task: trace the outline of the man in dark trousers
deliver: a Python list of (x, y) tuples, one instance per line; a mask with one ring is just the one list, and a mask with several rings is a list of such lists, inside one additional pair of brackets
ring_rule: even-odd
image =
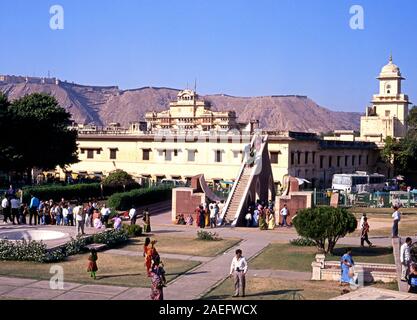
[(32, 195), (31, 194), (31, 199), (29, 207), (29, 224), (32, 225), (32, 218), (34, 218), (34, 225), (37, 225), (38, 219), (38, 210), (40, 203), (39, 199), (36, 197)]

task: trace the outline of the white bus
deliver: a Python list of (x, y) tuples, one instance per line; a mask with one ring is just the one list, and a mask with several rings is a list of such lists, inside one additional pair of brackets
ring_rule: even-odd
[(361, 172), (358, 172), (354, 174), (337, 174), (333, 175), (332, 186), (332, 190), (337, 190), (344, 191), (350, 193), (357, 193), (370, 192), (383, 191), (385, 185), (386, 179), (384, 175), (378, 174), (369, 174)]

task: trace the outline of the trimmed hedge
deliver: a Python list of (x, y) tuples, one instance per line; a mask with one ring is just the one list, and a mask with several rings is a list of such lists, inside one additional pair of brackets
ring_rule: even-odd
[[(103, 186), (103, 194), (102, 193), (101, 187), (100, 183), (93, 183), (89, 184), (80, 184), (70, 185), (66, 186), (56, 185), (29, 187), (23, 189), (23, 202), (28, 203), (30, 202), (30, 195), (32, 194), (40, 199), (45, 200), (51, 200), (58, 201), (62, 198), (70, 200), (79, 199), (83, 201), (88, 200), (95, 198), (101, 198), (102, 195), (106, 197), (119, 192), (124, 192), (123, 187), (117, 186)], [(139, 188), (141, 186), (138, 184), (131, 185), (125, 187), (129, 191), (135, 188)]]
[(129, 192), (119, 193), (114, 194), (108, 199), (107, 203), (108, 207), (118, 210), (124, 211), (136, 207), (151, 204), (160, 201), (168, 200), (172, 198), (172, 187), (168, 186), (159, 186), (155, 187), (147, 188), (133, 190)]
[(49, 263), (63, 261), (66, 257), (87, 251), (86, 246), (92, 243), (98, 243), (107, 244), (110, 248), (126, 242), (129, 240), (128, 230), (110, 230), (88, 237), (72, 239), (70, 242), (58, 248), (52, 250), (48, 250), (46, 245), (42, 242), (32, 241), (14, 241), (0, 240), (0, 261), (29, 261), (41, 263)]

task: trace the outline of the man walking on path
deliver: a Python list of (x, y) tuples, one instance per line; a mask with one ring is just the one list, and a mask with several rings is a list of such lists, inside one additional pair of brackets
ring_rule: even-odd
[(398, 238), (399, 230), (399, 223), (401, 219), (401, 213), (399, 212), (399, 208), (398, 206), (394, 206), (393, 209), (394, 209), (394, 213), (392, 215), (393, 220), (392, 235), (393, 238)]
[(411, 257), (410, 250), (412, 243), (412, 239), (408, 237), (405, 242), (401, 247), (400, 254), (400, 258), (402, 270), (401, 275), (401, 281), (407, 281), (407, 278), (409, 273), (409, 269), (411, 262)]
[(282, 226), (284, 227), (288, 227), (287, 221), (288, 213), (289, 215), (288, 209), (286, 204), (285, 203), (282, 209), (281, 208), (280, 214), (282, 217)]
[(367, 221), (368, 220), (367, 217), (364, 217), (361, 232), (361, 247), (365, 247), (364, 246), (365, 241), (369, 246), (369, 247), (373, 247), (373, 245), (369, 240), (368, 236), (369, 230), (370, 229), (369, 225)]
[(233, 258), (230, 270), (230, 276), (234, 278), (235, 289), (235, 293), (232, 297), (239, 297), (240, 291), (241, 289), (242, 293), (242, 297), (245, 297), (245, 291), (246, 279), (245, 279), (248, 269), (248, 265), (245, 258), (242, 255), (242, 250), (238, 249), (237, 248), (236, 252), (236, 256)]

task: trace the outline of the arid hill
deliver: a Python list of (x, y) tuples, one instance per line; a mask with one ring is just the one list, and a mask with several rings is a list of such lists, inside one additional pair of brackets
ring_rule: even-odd
[[(142, 120), (146, 111), (160, 111), (168, 108), (169, 101), (175, 100), (178, 90), (167, 88), (154, 88), (148, 87), (130, 90), (120, 90), (116, 87), (106, 87), (86, 86), (65, 82), (57, 82), (51, 81), (43, 83), (37, 78), (28, 82), (22, 81), (7, 81), (0, 82), (0, 90), (6, 93), (11, 100), (36, 92), (44, 92), (54, 95), (62, 106), (70, 112), (76, 122), (85, 124), (94, 122), (98, 125), (105, 125), (112, 122), (118, 122), (125, 125), (132, 121)], [(235, 110), (241, 123), (251, 120), (259, 120), (262, 127), (271, 130), (285, 130), (315, 132), (325, 132), (340, 129), (351, 129), (358, 130), (361, 113), (335, 112), (319, 106), (309, 98), (301, 96), (236, 97), (220, 94), (200, 97), (211, 103), (213, 110)]]

